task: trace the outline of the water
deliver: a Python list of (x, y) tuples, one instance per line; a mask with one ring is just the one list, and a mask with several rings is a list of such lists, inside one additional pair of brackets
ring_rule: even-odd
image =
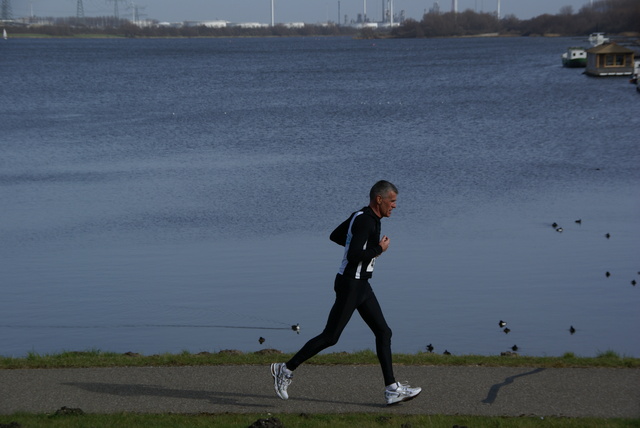
[[(366, 41), (343, 38), (270, 39), (120, 40), (12, 40), (1, 45), (0, 142), (1, 248), (0, 355), (12, 356), (86, 349), (151, 354), (163, 352), (278, 349), (292, 353), (323, 328), (333, 298), (332, 283), (343, 251), (327, 239), (330, 231), (352, 211), (366, 204), (369, 187), (381, 177), (399, 186), (398, 209), (382, 224), (392, 246), (378, 261), (372, 282), (393, 331), (393, 351), (414, 353), (432, 342), (438, 352), (493, 355), (517, 345), (526, 355), (594, 355), (609, 350), (639, 358), (640, 289), (630, 283), (640, 279), (639, 172), (637, 93), (623, 78), (587, 78), (581, 70), (561, 68), (560, 54), (576, 40), (557, 38), (463, 39)], [(332, 352), (374, 349), (373, 337), (356, 314)], [(508, 335), (497, 326), (500, 319), (508, 321)], [(565, 229), (561, 234), (550, 226), (555, 221)], [(300, 323), (300, 335), (289, 327)]]

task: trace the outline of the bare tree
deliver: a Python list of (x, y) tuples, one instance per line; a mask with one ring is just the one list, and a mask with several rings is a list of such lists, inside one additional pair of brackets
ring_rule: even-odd
[(563, 6), (560, 10), (560, 15), (573, 15), (573, 7), (569, 5), (565, 6)]

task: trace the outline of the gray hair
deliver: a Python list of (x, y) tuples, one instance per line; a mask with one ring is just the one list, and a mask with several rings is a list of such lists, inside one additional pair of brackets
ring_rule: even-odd
[(387, 196), (389, 192), (393, 192), (398, 194), (398, 190), (396, 186), (390, 182), (385, 180), (381, 180), (374, 184), (370, 191), (370, 200), (374, 200), (378, 195), (382, 196), (383, 198)]

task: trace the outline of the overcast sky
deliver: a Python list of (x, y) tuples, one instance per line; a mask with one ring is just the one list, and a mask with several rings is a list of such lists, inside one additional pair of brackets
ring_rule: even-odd
[[(155, 19), (162, 21), (209, 20), (219, 19), (234, 22), (271, 22), (271, 0), (118, 0), (119, 17), (131, 16), (133, 3), (138, 7), (140, 18)], [(314, 23), (338, 20), (339, 9), (342, 22), (346, 14), (351, 19), (355, 19), (358, 13), (363, 13), (365, 0), (275, 0), (275, 23), (299, 22)], [(114, 16), (114, 0), (10, 0), (14, 17), (30, 16), (32, 11), (35, 16), (67, 17), (76, 15), (78, 1), (82, 2), (85, 16)], [(501, 16), (512, 14), (521, 19), (526, 19), (546, 13), (557, 14), (563, 6), (572, 6), (575, 14), (582, 6), (590, 4), (590, 0), (501, 0)], [(394, 12), (404, 10), (406, 17), (420, 20), (424, 12), (433, 7), (435, 0), (394, 0)], [(495, 12), (498, 0), (458, 0), (458, 12), (469, 9), (479, 12)], [(383, 0), (366, 0), (367, 16), (374, 21), (381, 20)], [(438, 0), (441, 11), (451, 11), (453, 0)]]

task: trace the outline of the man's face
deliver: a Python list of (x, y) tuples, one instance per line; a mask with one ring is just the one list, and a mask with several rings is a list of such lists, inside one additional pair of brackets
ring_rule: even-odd
[(390, 217), (392, 210), (396, 208), (397, 195), (394, 191), (389, 191), (386, 196), (382, 197), (383, 196), (378, 196), (379, 200), (379, 212), (381, 217)]

